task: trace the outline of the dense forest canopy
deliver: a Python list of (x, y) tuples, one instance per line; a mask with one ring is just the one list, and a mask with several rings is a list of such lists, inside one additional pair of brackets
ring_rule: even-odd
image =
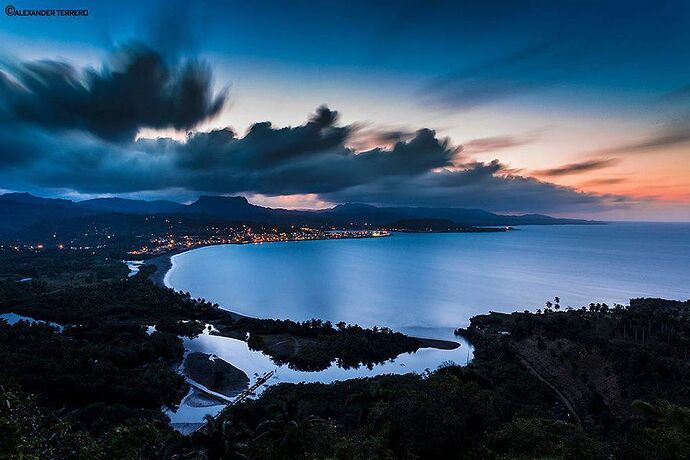
[[(451, 363), (421, 375), (384, 376), (326, 384), (282, 384), (269, 387), (260, 397), (229, 407), (190, 437), (175, 432), (161, 409), (178, 405), (190, 387), (176, 371), (184, 355), (181, 337), (194, 337), (212, 323), (214, 333), (250, 341), (248, 345), (291, 367), (306, 370), (321, 370), (335, 360), (341, 367), (368, 365), (420, 348), (420, 341), (386, 329), (317, 321), (260, 320), (236, 316), (209, 302), (156, 285), (148, 279), (155, 267), (144, 266), (137, 275), (127, 278), (123, 263), (99, 252), (61, 259), (21, 251), (0, 263), (5, 276), (0, 281), (0, 310), (60, 324), (61, 329), (46, 323), (0, 323), (0, 456), (11, 458), (156, 458), (199, 459), (244, 458), (590, 458), (687, 458), (690, 454), (690, 346), (690, 303), (657, 299), (632, 299), (629, 306), (594, 304), (577, 309), (562, 308), (557, 298), (538, 311), (474, 316), (469, 327), (457, 330), (475, 345), (474, 360), (463, 368)], [(293, 349), (273, 346), (281, 337), (293, 337), (303, 346)]]

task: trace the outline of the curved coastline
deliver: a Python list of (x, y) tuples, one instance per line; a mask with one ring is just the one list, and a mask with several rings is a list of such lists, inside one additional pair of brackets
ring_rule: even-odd
[(172, 267), (172, 257), (177, 254), (184, 251), (172, 251), (146, 260), (144, 264), (157, 267), (155, 271), (149, 275), (149, 279), (157, 285), (164, 287), (168, 287), (165, 283), (165, 278), (167, 274)]
[[(162, 287), (173, 289), (175, 288), (166, 283), (166, 278), (173, 266), (172, 258), (177, 255), (203, 248), (211, 246), (220, 246), (231, 245), (232, 243), (226, 244), (218, 244), (199, 246), (189, 249), (173, 250), (152, 258), (145, 261), (145, 265), (151, 265), (156, 267), (155, 271), (149, 275), (149, 279), (156, 284)], [(453, 350), (461, 347), (460, 343), (452, 341), (440, 339), (411, 336), (410, 337), (418, 340), (420, 344), (420, 348), (433, 348), (441, 350)], [(238, 313), (228, 309), (222, 308), (238, 319), (249, 316)]]

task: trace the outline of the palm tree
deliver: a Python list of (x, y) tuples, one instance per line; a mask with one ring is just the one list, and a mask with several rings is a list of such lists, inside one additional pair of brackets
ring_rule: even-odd
[(273, 408), (275, 412), (273, 418), (260, 423), (254, 431), (259, 434), (251, 441), (255, 442), (265, 439), (270, 442), (277, 443), (285, 452), (289, 452), (295, 449), (299, 449), (298, 444), (301, 437), (300, 431), (315, 425), (324, 424), (328, 424), (329, 422), (315, 415), (309, 415), (304, 412), (300, 404), (296, 401), (291, 399), (287, 402), (283, 401), (278, 405)]
[(205, 424), (200, 431), (206, 440), (205, 444), (210, 446), (211, 456), (216, 458), (231, 459), (246, 459), (247, 457), (243, 450), (246, 446), (237, 440), (242, 437), (250, 438), (251, 434), (247, 433), (247, 428), (240, 426), (238, 431), (233, 425), (232, 421), (228, 418), (222, 416), (214, 417), (207, 414), (204, 418)]

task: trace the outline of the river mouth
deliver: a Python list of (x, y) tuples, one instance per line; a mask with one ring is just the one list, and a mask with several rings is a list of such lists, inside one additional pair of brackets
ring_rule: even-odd
[[(202, 334), (192, 339), (184, 339), (185, 353), (201, 353), (216, 356), (246, 373), (250, 380), (250, 385), (269, 372), (274, 372), (270, 379), (254, 392), (258, 396), (268, 386), (282, 383), (328, 383), (355, 378), (371, 377), (386, 374), (402, 374), (411, 372), (422, 373), (428, 370), (433, 370), (445, 362), (452, 362), (456, 364), (465, 364), (472, 359), (473, 347), (464, 339), (454, 336), (452, 330), (444, 331), (444, 335), (460, 344), (460, 347), (450, 350), (431, 348), (421, 348), (413, 353), (404, 353), (391, 360), (368, 367), (363, 365), (355, 368), (340, 368), (334, 361), (327, 369), (320, 371), (302, 371), (293, 369), (286, 365), (277, 365), (266, 355), (259, 351), (250, 350), (246, 341), (212, 334), (207, 327)], [(214, 404), (212, 399), (200, 404), (197, 392), (192, 388), (176, 410), (167, 410), (166, 414), (170, 417), (173, 427), (184, 433), (189, 433), (199, 427), (206, 415), (216, 415), (226, 407), (225, 403)], [(226, 396), (237, 397), (240, 391)]]

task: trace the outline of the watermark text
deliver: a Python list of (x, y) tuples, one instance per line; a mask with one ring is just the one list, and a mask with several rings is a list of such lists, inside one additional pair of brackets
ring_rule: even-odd
[(89, 9), (56, 9), (58, 8), (44, 9), (18, 8), (12, 5), (7, 5), (5, 8), (5, 12), (6, 16), (21, 17), (84, 17), (89, 15)]

